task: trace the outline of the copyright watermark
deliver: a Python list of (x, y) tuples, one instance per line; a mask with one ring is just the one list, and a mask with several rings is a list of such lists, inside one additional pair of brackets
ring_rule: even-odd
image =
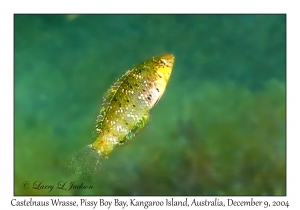
[(50, 192), (54, 189), (65, 190), (65, 191), (76, 190), (82, 190), (82, 189), (86, 190), (93, 189), (93, 186), (91, 185), (87, 185), (81, 182), (71, 181), (72, 182), (64, 181), (59, 181), (58, 183), (54, 184), (47, 184), (42, 181), (33, 181), (35, 182), (24, 181), (22, 184), (22, 188), (25, 189), (45, 190), (46, 190)]
[(22, 185), (23, 188), (25, 189), (29, 189), (31, 185), (29, 181), (24, 181)]

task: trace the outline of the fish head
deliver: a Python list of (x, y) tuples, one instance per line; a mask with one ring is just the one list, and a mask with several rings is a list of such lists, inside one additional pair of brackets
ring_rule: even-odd
[(165, 90), (171, 74), (173, 66), (174, 60), (174, 55), (172, 54), (163, 54), (165, 55), (157, 56), (152, 58), (152, 62), (153, 68), (150, 68), (154, 71), (153, 73), (155, 76), (154, 85), (150, 91), (154, 97), (152, 98), (156, 98), (151, 105), (151, 106), (155, 106), (163, 94)]
[(174, 62), (175, 56), (172, 54), (165, 54), (163, 55), (154, 57), (155, 63), (158, 65), (154, 66), (157, 68), (154, 68), (159, 77), (166, 83), (167, 83), (170, 77), (172, 70)]

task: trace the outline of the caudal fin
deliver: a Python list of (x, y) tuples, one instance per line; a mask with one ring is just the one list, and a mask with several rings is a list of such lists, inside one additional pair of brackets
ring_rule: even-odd
[(93, 177), (100, 172), (101, 166), (103, 162), (105, 159), (100, 156), (90, 145), (88, 145), (70, 157), (68, 159), (65, 165), (70, 170), (72, 174), (73, 173), (79, 174), (85, 177)]

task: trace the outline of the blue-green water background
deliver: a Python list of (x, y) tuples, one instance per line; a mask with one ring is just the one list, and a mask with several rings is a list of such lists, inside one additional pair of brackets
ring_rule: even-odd
[[(286, 65), (286, 15), (78, 15), (14, 15), (14, 187), (15, 195), (286, 195), (286, 95), (285, 91)], [(86, 178), (76, 174), (70, 175), (61, 162), (90, 142), (94, 119), (98, 112), (103, 95), (113, 82), (130, 68), (146, 59), (162, 53), (173, 53), (176, 57), (172, 74), (165, 93), (158, 104), (151, 112), (151, 121), (139, 136), (128, 145), (114, 150), (109, 159), (103, 163), (101, 172), (95, 177)], [(75, 181), (79, 184), (92, 185), (93, 189), (67, 191), (55, 189), (50, 192), (46, 189), (37, 190), (32, 186), (35, 181), (42, 181), (44, 185), (56, 185), (60, 181)], [(25, 180), (31, 183), (30, 189), (24, 189), (22, 184)]]

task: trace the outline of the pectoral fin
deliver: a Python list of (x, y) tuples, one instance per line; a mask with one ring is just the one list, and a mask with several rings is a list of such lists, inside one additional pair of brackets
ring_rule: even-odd
[(134, 137), (141, 131), (150, 120), (150, 115), (151, 114), (147, 113), (146, 114), (142, 116), (142, 117), (135, 125), (130, 131), (119, 143), (119, 145), (123, 145), (129, 143), (133, 138)]

